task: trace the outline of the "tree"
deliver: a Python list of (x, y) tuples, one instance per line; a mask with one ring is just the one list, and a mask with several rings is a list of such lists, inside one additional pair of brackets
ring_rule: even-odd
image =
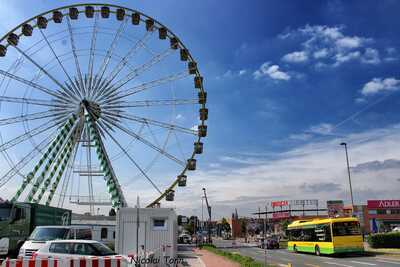
[(226, 219), (224, 218), (222, 218), (221, 225), (222, 223), (222, 228), (226, 233), (227, 231), (227, 233), (231, 231), (231, 229), (230, 225)]

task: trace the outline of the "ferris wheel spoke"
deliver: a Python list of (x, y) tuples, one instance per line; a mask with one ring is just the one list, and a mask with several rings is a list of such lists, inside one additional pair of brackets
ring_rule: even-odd
[[(120, 25), (114, 36), (113, 40), (108, 50), (107, 51), (102, 63), (101, 68), (100, 66), (99, 70), (95, 76), (96, 83), (94, 86), (94, 90), (102, 88), (103, 85), (106, 80), (103, 80), (103, 77), (108, 65), (110, 61), (117, 43), (123, 32), (125, 28), (127, 20), (125, 19)], [(94, 99), (96, 96), (95, 94)]]
[(4, 151), (10, 148), (27, 140), (30, 138), (39, 134), (47, 131), (60, 124), (57, 122), (53, 121), (55, 120), (51, 120), (47, 122), (23, 134), (0, 145), (0, 152)]
[[(75, 85), (74, 84), (70, 76), (66, 70), (64, 66), (56, 53), (53, 48), (48, 39), (42, 30), (41, 28), (40, 30), (41, 34), (43, 37), (43, 38), (47, 44), (47, 45), (50, 49), (53, 55), (56, 59), (58, 63), (62, 69), (64, 73), (67, 77), (71, 85)], [(73, 98), (77, 101), (79, 101), (74, 92), (68, 87), (63, 87), (63, 88), (68, 95)], [(68, 89), (70, 90), (67, 90)]]
[(21, 83), (23, 83), (31, 87), (39, 90), (47, 94), (59, 99), (64, 102), (70, 102), (61, 95), (60, 96), (59, 92), (55, 92), (43, 86), (13, 74), (6, 71), (0, 69), (0, 74), (4, 76), (17, 81)]
[(116, 139), (107, 129), (103, 129), (107, 134), (127, 157), (135, 166), (140, 172), (151, 184), (157, 191), (158, 193), (162, 194), (162, 192), (152, 180), (140, 166), (129, 154), (128, 152)]
[[(141, 117), (133, 115), (134, 114), (125, 113), (121, 113), (123, 114), (118, 114), (119, 117), (125, 119), (138, 122), (141, 123), (148, 124), (160, 127), (167, 129), (181, 132), (187, 134), (198, 135), (197, 131), (187, 128), (180, 126), (151, 119)], [(103, 112), (106, 114), (111, 114), (106, 111)]]
[(129, 135), (156, 151), (163, 155), (167, 158), (171, 160), (184, 167), (186, 166), (186, 164), (169, 153), (165, 150), (155, 145), (146, 139), (140, 136), (134, 132), (118, 124), (113, 123), (113, 121), (107, 118), (103, 119), (112, 124), (117, 128), (123, 132)]
[[(16, 50), (26, 58), (40, 70), (55, 83), (62, 89), (65, 91), (66, 90), (64, 86), (47, 71), (40, 65), (31, 57), (19, 48), (17, 46), (13, 46)], [(29, 84), (29, 80), (27, 84), (35, 88), (38, 87), (44, 88), (44, 87), (37, 84)], [(59, 96), (59, 95), (48, 89), (45, 90), (49, 91), (47, 93), (51, 94), (56, 97)], [(25, 80), (26, 79), (20, 78), (21, 80)]]
[(24, 98), (12, 97), (0, 96), (0, 102), (20, 103), (35, 105), (41, 106), (45, 106), (57, 108), (72, 109), (74, 108), (74, 106), (63, 103), (58, 102), (54, 100), (44, 100), (40, 99)]
[(106, 78), (105, 80), (106, 80), (108, 84), (107, 85), (111, 83), (125, 66), (128, 64), (128, 60), (135, 54), (140, 50), (140, 48), (144, 47), (146, 42), (149, 38), (153, 32), (154, 31), (146, 31), (142, 38), (138, 40), (135, 44), (121, 59), (117, 64), (116, 66)]
[(93, 72), (94, 60), (96, 44), (97, 37), (97, 33), (98, 21), (99, 13), (96, 13), (95, 16), (94, 20), (94, 24), (91, 39), (91, 43), (89, 56), (88, 71), (88, 76), (89, 74), (88, 81), (88, 86), (87, 84), (88, 92), (88, 97), (91, 98), (92, 94), (94, 91), (92, 90), (93, 76)]
[[(18, 162), (5, 174), (1, 177), (0, 178), (0, 188), (6, 184), (10, 180), (22, 169), (29, 163), (40, 153), (52, 142), (52, 138), (45, 138)], [(55, 133), (54, 131), (53, 134)]]
[(72, 29), (71, 22), (68, 16), (67, 17), (67, 22), (69, 35), (70, 37), (71, 47), (73, 55), (76, 68), (76, 70), (79, 80), (80, 85), (79, 87), (81, 95), (84, 95), (84, 85), (83, 81), (82, 74), (80, 67), (79, 61), (76, 53), (76, 49), (74, 37)]
[(103, 106), (105, 109), (110, 108), (121, 108), (142, 107), (146, 107), (163, 106), (167, 106), (186, 105), (190, 105), (197, 104), (199, 100), (197, 99), (170, 99), (168, 100), (145, 100), (139, 101), (141, 100), (135, 101), (117, 101), (110, 104), (107, 104)]
[(39, 112), (36, 113), (26, 114), (18, 116), (16, 116), (4, 119), (0, 119), (0, 126), (8, 125), (17, 123), (25, 121), (29, 121), (34, 120), (43, 119), (56, 116), (56, 114), (51, 110), (47, 111)]
[(157, 79), (152, 81), (143, 83), (137, 86), (135, 86), (131, 88), (119, 91), (111, 91), (107, 93), (101, 98), (99, 98), (99, 103), (104, 104), (110, 103), (114, 102), (131, 95), (147, 90), (151, 88), (159, 86), (168, 83), (182, 79), (189, 76), (190, 75), (185, 69), (184, 71)]
[(95, 99), (98, 99), (98, 96), (104, 93), (105, 94), (109, 92), (114, 92), (116, 91), (132, 80), (137, 77), (142, 73), (161, 61), (166, 57), (171, 54), (174, 50), (170, 48), (167, 48), (167, 49), (160, 53), (152, 57), (150, 60), (136, 68), (132, 70), (123, 78), (116, 82), (113, 86), (107, 88), (108, 84), (108, 83), (102, 88), (100, 88), (100, 92), (99, 93)]

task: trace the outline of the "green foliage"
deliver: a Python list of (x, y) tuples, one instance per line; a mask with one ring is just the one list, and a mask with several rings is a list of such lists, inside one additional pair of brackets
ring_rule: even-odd
[(222, 218), (222, 223), (221, 221), (222, 227), (222, 229), (226, 232), (230, 232), (231, 230), (230, 224), (228, 222), (225, 218)]
[(367, 240), (369, 244), (372, 248), (400, 248), (400, 232), (392, 232), (390, 233), (381, 233), (369, 235), (367, 238)]
[(264, 265), (263, 263), (255, 261), (253, 258), (247, 256), (243, 256), (239, 254), (235, 253), (228, 252), (218, 249), (213, 245), (205, 245), (201, 247), (213, 253), (224, 257), (235, 262), (238, 262), (241, 266), (242, 267), (263, 267)]

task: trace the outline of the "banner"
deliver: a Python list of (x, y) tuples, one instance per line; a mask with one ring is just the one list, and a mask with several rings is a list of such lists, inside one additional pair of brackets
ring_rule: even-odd
[(331, 201), (327, 201), (327, 204), (328, 216), (331, 217), (343, 216), (343, 211), (344, 205), (343, 200), (329, 200)]

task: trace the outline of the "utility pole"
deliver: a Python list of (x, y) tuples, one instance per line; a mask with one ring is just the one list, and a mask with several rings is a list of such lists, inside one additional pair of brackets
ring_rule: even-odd
[(345, 150), (347, 166), (348, 174), (349, 183), (350, 191), (351, 200), (352, 208), (352, 216), (354, 216), (354, 207), (353, 194), (351, 180), (350, 171), (349, 162), (347, 146), (347, 143), (343, 142), (340, 145), (344, 146)]
[(264, 249), (264, 263), (265, 267), (267, 267), (267, 253), (266, 238), (267, 222), (267, 215), (268, 209), (266, 204), (265, 209), (265, 213), (264, 224), (263, 237), (263, 241), (262, 245)]
[(204, 198), (206, 202), (207, 209), (209, 217), (208, 222), (208, 242), (211, 243), (212, 243), (211, 234), (211, 206), (209, 205), (206, 193), (206, 189), (204, 188), (202, 189), (204, 193)]

